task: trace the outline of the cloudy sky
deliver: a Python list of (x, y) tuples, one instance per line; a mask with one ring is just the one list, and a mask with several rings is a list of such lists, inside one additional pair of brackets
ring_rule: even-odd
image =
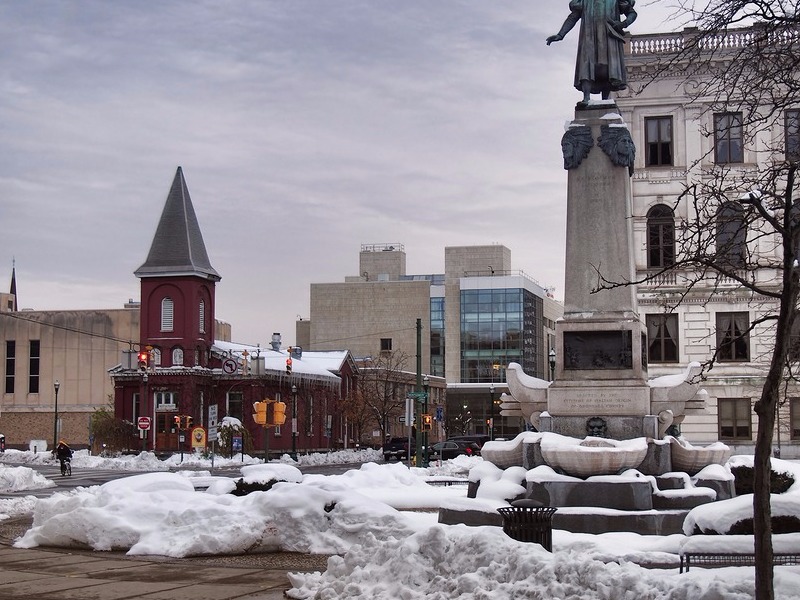
[[(0, 4), (0, 289), (6, 292), (15, 259), (20, 307), (38, 310), (116, 308), (139, 295), (139, 281), (132, 273), (145, 259), (176, 168), (182, 165), (213, 267), (223, 276), (217, 287), (217, 317), (232, 323), (234, 341), (268, 344), (272, 332), (281, 332), (285, 343), (295, 342), (295, 319), (309, 316), (309, 283), (338, 282), (357, 273), (361, 243), (404, 243), (409, 273), (443, 273), (444, 247), (500, 243), (512, 249), (512, 264), (563, 296), (566, 175), (562, 168), (559, 141), (579, 95), (572, 87), (577, 29), (561, 43), (546, 47), (545, 38), (558, 30), (567, 14), (567, 0), (174, 0), (165, 2), (106, 0), (3, 0)], [(674, 30), (667, 1), (640, 0), (633, 34)]]

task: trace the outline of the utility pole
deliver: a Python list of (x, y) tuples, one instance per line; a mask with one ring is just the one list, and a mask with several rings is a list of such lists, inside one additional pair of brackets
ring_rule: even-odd
[[(424, 431), (424, 426), (422, 422), (422, 415), (427, 413), (427, 390), (423, 390), (422, 365), (422, 318), (416, 318), (416, 390), (414, 396), (415, 413), (419, 417), (415, 419), (417, 435), (416, 440), (416, 450), (417, 466), (428, 467), (428, 448), (427, 431)], [(419, 402), (421, 410), (417, 410), (417, 402)]]

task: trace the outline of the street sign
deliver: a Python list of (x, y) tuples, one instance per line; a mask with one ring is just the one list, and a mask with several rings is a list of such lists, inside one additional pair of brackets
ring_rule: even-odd
[(238, 369), (238, 364), (236, 360), (229, 358), (223, 361), (222, 365), (222, 369), (225, 374), (234, 374)]
[(146, 431), (150, 429), (151, 425), (151, 417), (139, 417), (137, 420), (138, 429)]
[(410, 392), (406, 395), (412, 398), (421, 399), (427, 398), (428, 395), (427, 392), (422, 391), (424, 392)]
[(209, 405), (208, 410), (208, 426), (207, 439), (209, 442), (218, 440), (217, 428), (218, 420), (218, 405)]

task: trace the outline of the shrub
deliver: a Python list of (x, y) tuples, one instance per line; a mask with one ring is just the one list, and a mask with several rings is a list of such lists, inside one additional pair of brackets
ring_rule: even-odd
[[(740, 465), (731, 468), (731, 471), (735, 478), (735, 490), (737, 495), (754, 494), (753, 485), (753, 467), (745, 465)], [(780, 494), (786, 492), (794, 483), (794, 479), (789, 473), (777, 472), (773, 470), (770, 476), (770, 483), (771, 493), (776, 494)]]
[(248, 483), (242, 478), (235, 482), (235, 488), (230, 493), (236, 496), (244, 496), (250, 493), (258, 491), (268, 491), (281, 480), (258, 481)]

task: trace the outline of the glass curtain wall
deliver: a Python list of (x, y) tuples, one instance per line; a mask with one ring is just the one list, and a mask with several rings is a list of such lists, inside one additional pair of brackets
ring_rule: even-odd
[(434, 376), (441, 377), (445, 377), (445, 298), (441, 297), (433, 297), (430, 302), (430, 374)]
[(520, 363), (527, 374), (543, 377), (538, 367), (541, 342), (535, 332), (542, 332), (542, 300), (528, 290), (518, 289), (461, 290), (461, 382), (467, 383), (505, 382), (505, 367), (511, 362)]

